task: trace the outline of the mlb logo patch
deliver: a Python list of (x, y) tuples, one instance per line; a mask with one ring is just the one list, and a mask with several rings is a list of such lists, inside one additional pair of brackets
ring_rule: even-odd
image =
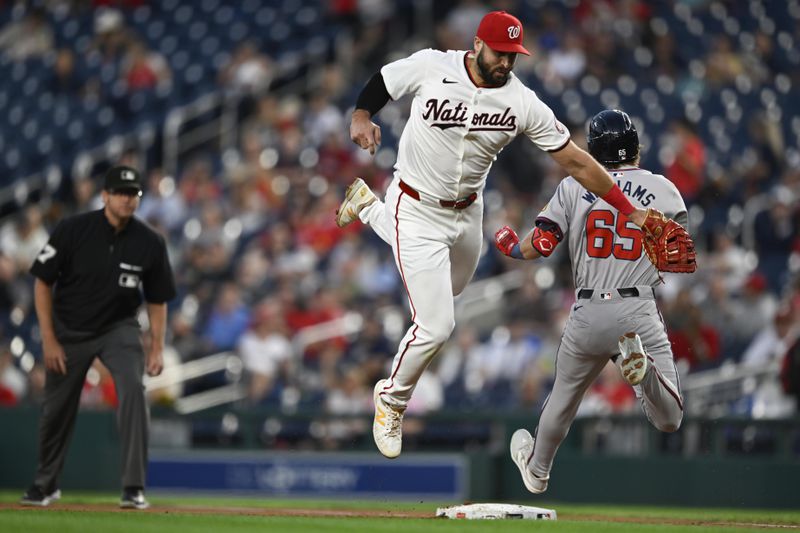
[(119, 280), (119, 286), (125, 288), (133, 289), (138, 287), (140, 279), (138, 275), (126, 273), (121, 273)]
[(610, 292), (601, 292), (600, 295), (601, 300), (608, 300), (612, 299), (612, 293)]

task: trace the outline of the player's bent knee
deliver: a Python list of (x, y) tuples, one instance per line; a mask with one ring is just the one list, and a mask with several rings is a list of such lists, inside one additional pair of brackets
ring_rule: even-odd
[(454, 319), (448, 323), (448, 324), (446, 328), (446, 334), (443, 342), (447, 342), (455, 329), (456, 324)]
[(657, 429), (662, 432), (668, 433), (672, 433), (676, 432), (680, 428), (682, 420), (682, 416), (674, 420), (670, 420), (662, 422), (656, 424)]
[(431, 342), (436, 345), (442, 345), (446, 343), (449, 339), (452, 333), (453, 328), (445, 328), (432, 332), (431, 337)]
[(425, 328), (425, 333), (431, 343), (435, 345), (442, 345), (448, 341), (455, 327), (455, 323), (454, 320), (450, 320)]

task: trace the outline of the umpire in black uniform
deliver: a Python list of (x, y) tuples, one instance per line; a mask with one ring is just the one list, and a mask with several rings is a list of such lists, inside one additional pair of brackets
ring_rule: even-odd
[[(44, 506), (59, 497), (58, 482), (74, 426), (85, 376), (95, 357), (99, 357), (112, 375), (119, 399), (118, 418), (122, 450), (122, 508), (143, 509), (149, 506), (144, 496), (147, 457), (149, 414), (143, 383), (143, 373), (154, 377), (162, 372), (167, 302), (175, 296), (175, 285), (163, 237), (134, 216), (142, 195), (141, 177), (138, 171), (126, 166), (115, 166), (106, 173), (102, 196), (104, 209), (67, 218), (58, 224), (30, 270), (35, 277), (34, 300), (41, 333), (46, 375), (45, 395), (40, 422), (38, 464), (34, 482), (22, 498), (22, 504)], [(145, 357), (136, 315), (144, 294), (152, 338), (151, 348)]]

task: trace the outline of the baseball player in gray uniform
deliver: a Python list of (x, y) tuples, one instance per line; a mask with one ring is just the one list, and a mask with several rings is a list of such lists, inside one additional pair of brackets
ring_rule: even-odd
[[(496, 244), (506, 255), (531, 259), (550, 255), (560, 240), (567, 238), (576, 290), (576, 302), (568, 318), (557, 353), (555, 383), (542, 411), (535, 437), (523, 428), (513, 434), (510, 445), (511, 455), (529, 491), (539, 494), (545, 491), (557, 449), (567, 434), (585, 392), (611, 358), (619, 365), (624, 377), (634, 388), (649, 421), (660, 431), (673, 432), (680, 428), (683, 412), (679, 380), (666, 330), (656, 305), (654, 287), (661, 282), (659, 273), (643, 252), (641, 231), (625, 216), (601, 201), (571, 176), (560, 183), (551, 199), (537, 217), (534, 229), (521, 241), (507, 225), (496, 233)], [(688, 220), (685, 204), (676, 187), (664, 177), (639, 168), (639, 142), (636, 130), (628, 115), (620, 110), (606, 110), (596, 115), (590, 122), (588, 141), (590, 153), (607, 168), (624, 193), (638, 206), (656, 208), (685, 226)]]
[(500, 11), (487, 14), (481, 21), (474, 39), (474, 50), (442, 52), (428, 49), (386, 65), (372, 77), (360, 94), (351, 121), (351, 139), (372, 154), (380, 142), (380, 128), (370, 120), (389, 100), (413, 94), (411, 113), (400, 139), (395, 175), (383, 201), (379, 201), (364, 181), (358, 178), (351, 184), (337, 213), (337, 223), (341, 228), (359, 218), (391, 246), (407, 294), (412, 322), (399, 346), (388, 378), (378, 382), (374, 390), (375, 412), (372, 435), (381, 454), (392, 459), (401, 453), (403, 413), (419, 377), (450, 336), (454, 326), (454, 296), (460, 294), (475, 272), (482, 245), (482, 192), (493, 161), (504, 146), (521, 133), (548, 153), (601, 204), (624, 213), (640, 226), (648, 216), (645, 211), (634, 207), (601, 165), (572, 142), (567, 129), (556, 118), (551, 109), (511, 73), (518, 53), (529, 54), (523, 46), (523, 30), (519, 19)]

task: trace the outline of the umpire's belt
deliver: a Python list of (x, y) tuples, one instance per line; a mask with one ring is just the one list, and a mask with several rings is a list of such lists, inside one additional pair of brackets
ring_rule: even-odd
[[(655, 290), (651, 287), (641, 290), (636, 287), (629, 287), (623, 288), (612, 289), (607, 291), (599, 289), (597, 291), (600, 293), (601, 299), (611, 299), (617, 296), (624, 298), (633, 298), (641, 296), (655, 297)], [(580, 289), (577, 294), (577, 299), (591, 299), (596, 291), (593, 289)], [(607, 294), (607, 298), (603, 296)]]
[(478, 196), (475, 192), (472, 193), (466, 197), (455, 200), (442, 200), (431, 197), (429, 195), (419, 192), (405, 182), (401, 180), (399, 182), (399, 188), (405, 193), (415, 200), (425, 203), (432, 203), (441, 207), (459, 210), (465, 209), (475, 202)]

